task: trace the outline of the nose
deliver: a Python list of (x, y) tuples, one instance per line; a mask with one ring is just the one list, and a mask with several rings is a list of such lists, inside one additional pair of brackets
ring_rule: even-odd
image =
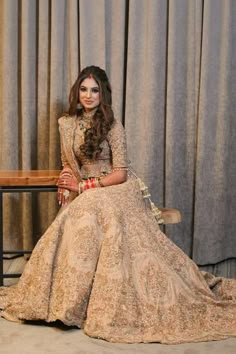
[(89, 98), (91, 97), (91, 90), (89, 88), (87, 91), (86, 97)]

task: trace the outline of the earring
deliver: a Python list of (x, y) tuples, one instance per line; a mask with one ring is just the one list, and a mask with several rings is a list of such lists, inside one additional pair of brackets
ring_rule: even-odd
[(81, 106), (80, 102), (77, 103), (77, 108), (78, 110), (82, 109), (82, 104)]

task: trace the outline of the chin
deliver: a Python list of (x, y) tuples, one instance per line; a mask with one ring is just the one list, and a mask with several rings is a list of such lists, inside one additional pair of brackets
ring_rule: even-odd
[(92, 110), (98, 107), (98, 105), (84, 105), (83, 107), (88, 110)]

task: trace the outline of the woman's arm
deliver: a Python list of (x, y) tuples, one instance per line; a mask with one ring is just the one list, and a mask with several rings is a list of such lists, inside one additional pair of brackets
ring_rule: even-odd
[(127, 149), (126, 136), (124, 128), (121, 122), (115, 119), (111, 129), (109, 132), (107, 139), (111, 150), (112, 156), (112, 162), (113, 172), (105, 176), (101, 179), (101, 183), (104, 187), (108, 186), (115, 185), (125, 182), (127, 178), (128, 161), (127, 156)]
[(100, 180), (102, 185), (105, 187), (107, 186), (116, 185), (125, 182), (127, 178), (127, 169), (125, 168), (123, 168), (119, 170), (115, 170), (111, 173), (104, 177)]
[(127, 147), (125, 130), (121, 122), (117, 120), (115, 120), (111, 129), (108, 135), (108, 142), (110, 146), (112, 155), (112, 160), (113, 172), (102, 178), (102, 183), (104, 186), (108, 186), (122, 183), (126, 181), (127, 177), (128, 164), (127, 151)]
[[(58, 183), (57, 181), (58, 191), (57, 196), (59, 204), (63, 206), (67, 204), (69, 200), (70, 189), (68, 188), (70, 184), (66, 182), (70, 180), (71, 179), (75, 179), (76, 180), (76, 184), (78, 185), (78, 181), (74, 175), (69, 163), (68, 162), (64, 149), (62, 141), (62, 135), (60, 125), (60, 121), (59, 119), (59, 124), (60, 142), (61, 162), (63, 168), (59, 176)], [(60, 118), (62, 120), (63, 118), (64, 117)]]
[(66, 188), (69, 190), (77, 192), (80, 194), (82, 192), (86, 189), (99, 187), (103, 187), (120, 184), (126, 181), (127, 177), (128, 162), (127, 161), (127, 151), (126, 138), (125, 131), (120, 121), (115, 120), (107, 138), (111, 150), (112, 156), (112, 161), (113, 171), (109, 174), (105, 176), (98, 180), (94, 178), (94, 182), (89, 182), (82, 181), (79, 187), (76, 177), (72, 177), (65, 175), (58, 185), (62, 188)]

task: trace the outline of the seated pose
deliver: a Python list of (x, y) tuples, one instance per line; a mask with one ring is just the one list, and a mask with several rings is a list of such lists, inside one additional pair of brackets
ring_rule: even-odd
[(105, 71), (95, 66), (90, 66), (82, 70), (70, 92), (68, 113), (59, 119), (61, 150), (63, 168), (58, 183), (58, 200), (62, 207), (55, 220), (37, 243), (18, 283), (13, 286), (0, 288), (0, 301), (1, 315), (10, 321), (41, 320), (52, 322), (58, 320), (69, 326), (77, 326), (84, 329), (85, 333), (92, 337), (98, 337), (113, 342), (147, 342), (176, 343), (218, 340), (236, 335), (236, 280), (215, 277), (209, 273), (201, 272), (193, 261), (162, 233), (157, 222), (158, 211), (146, 200), (149, 195), (140, 186), (140, 180), (129, 171), (127, 160), (126, 142), (124, 129), (119, 120), (115, 119), (112, 108), (111, 87)]

